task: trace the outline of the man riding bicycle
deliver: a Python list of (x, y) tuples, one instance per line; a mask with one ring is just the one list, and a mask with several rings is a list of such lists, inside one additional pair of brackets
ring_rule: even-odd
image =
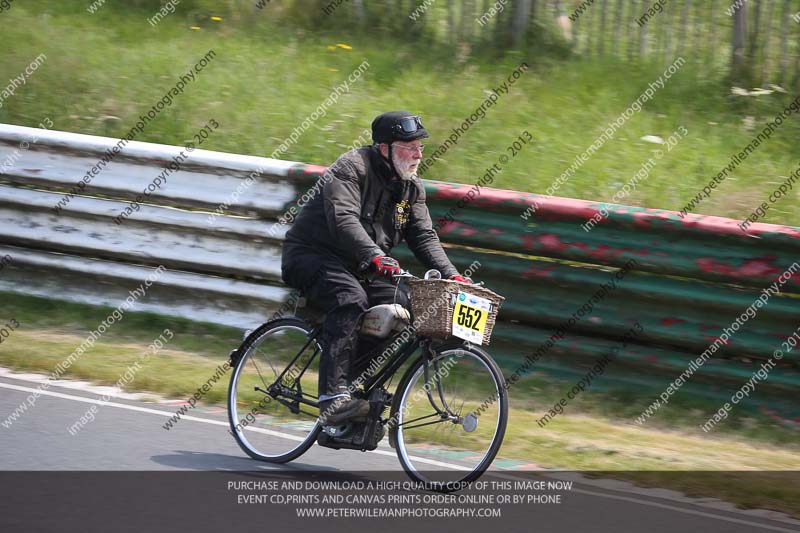
[[(424, 187), (416, 173), (423, 149), (420, 139), (429, 137), (419, 118), (403, 110), (380, 114), (372, 123), (372, 145), (358, 148), (343, 154), (323, 173), (323, 189), (301, 211), (285, 238), (282, 256), (282, 278), (287, 285), (304, 291), (309, 300), (326, 313), (323, 330), (319, 377), (319, 408), (325, 424), (337, 424), (347, 419), (366, 416), (370, 406), (366, 400), (351, 398), (349, 390), (351, 362), (358, 353), (358, 333), (364, 313), (372, 306), (394, 302), (409, 308), (408, 289), (401, 284), (397, 291), (391, 277), (401, 271), (399, 263), (388, 255), (393, 247), (405, 240), (417, 259), (427, 268), (439, 270), (444, 277), (463, 282), (471, 281), (461, 276), (446, 255), (434, 230), (426, 203)], [(371, 279), (365, 276), (370, 270), (379, 276)]]

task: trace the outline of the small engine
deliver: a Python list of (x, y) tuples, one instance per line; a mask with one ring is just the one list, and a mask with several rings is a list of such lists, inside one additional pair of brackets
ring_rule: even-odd
[(379, 338), (386, 338), (394, 332), (401, 332), (411, 321), (411, 317), (408, 310), (398, 304), (381, 304), (370, 308), (364, 315), (363, 322), (360, 331), (361, 334)]
[(380, 420), (381, 415), (387, 406), (391, 404), (392, 395), (382, 388), (372, 391), (369, 399), (370, 411), (364, 420), (350, 420), (338, 425), (324, 426), (317, 439), (318, 445), (335, 449), (352, 449), (364, 451), (374, 450), (385, 435), (384, 427)]

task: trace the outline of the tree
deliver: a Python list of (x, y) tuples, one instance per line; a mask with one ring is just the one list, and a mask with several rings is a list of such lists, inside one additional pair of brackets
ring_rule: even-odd
[(531, 9), (531, 0), (516, 0), (514, 3), (514, 16), (512, 24), (512, 46), (517, 47), (521, 47), (524, 43), (526, 29), (528, 25)]
[(733, 81), (744, 85), (748, 85), (749, 78), (746, 46), (747, 28), (747, 3), (743, 3), (734, 13), (732, 48), (731, 76)]

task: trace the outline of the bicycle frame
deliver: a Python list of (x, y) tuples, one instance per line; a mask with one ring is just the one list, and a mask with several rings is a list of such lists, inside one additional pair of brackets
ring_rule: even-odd
[[(431, 361), (433, 353), (431, 347), (432, 339), (415, 335), (411, 341), (406, 341), (397, 347), (387, 361), (376, 374), (369, 376), (363, 383), (365, 396), (368, 398), (373, 390), (383, 386), (415, 352), (418, 348), (422, 347), (426, 361)], [(322, 325), (315, 325), (310, 332), (307, 341), (282, 372), (273, 384), (268, 387), (268, 391), (260, 390), (295, 412), (299, 412), (299, 407), (291, 404), (291, 402), (301, 403), (315, 408), (319, 408), (319, 402), (309, 400), (303, 397), (302, 391), (296, 393), (290, 388), (283, 384), (284, 377), (289, 370), (294, 367), (296, 361), (305, 351), (311, 343), (317, 340), (321, 332)], [(440, 381), (437, 380), (437, 391), (442, 407), (438, 406), (434, 400), (430, 386), (426, 387), (426, 395), (431, 405), (441, 419), (457, 420), (458, 418), (451, 410), (446, 402)], [(303, 375), (320, 351), (316, 346), (314, 352), (295, 379), (295, 383), (299, 383), (299, 378)], [(390, 338), (387, 345), (391, 345), (403, 334), (402, 330)], [(426, 385), (430, 380), (428, 364), (423, 365)], [(416, 277), (407, 272), (402, 272), (397, 278)], [(375, 357), (378, 353), (369, 353), (370, 357)], [(436, 374), (440, 372), (437, 363)]]
[[(368, 377), (363, 383), (365, 396), (368, 397), (372, 391), (382, 386), (391, 379), (404, 363), (422, 346), (423, 352), (423, 357), (430, 358), (432, 354), (431, 345), (432, 339), (416, 336), (414, 338), (399, 345), (389, 357), (385, 364), (374, 374)], [(313, 407), (319, 407), (319, 402), (310, 400), (303, 397), (302, 392), (298, 394), (291, 388), (283, 384), (283, 380), (286, 374), (295, 364), (312, 342), (316, 341), (321, 331), (321, 326), (315, 326), (309, 334), (307, 341), (292, 359), (274, 382), (269, 386), (268, 390), (258, 389), (291, 409), (296, 409), (290, 402), (300, 403)], [(315, 347), (314, 352), (294, 379), (296, 384), (313, 361), (320, 354), (320, 350)], [(449, 416), (435, 404), (429, 386), (427, 393), (430, 403), (440, 416)], [(446, 412), (450, 412), (444, 399), (440, 385), (438, 393)], [(403, 333), (398, 332), (388, 340), (388, 345), (393, 344)], [(425, 379), (428, 383), (428, 366), (425, 364)], [(378, 354), (371, 354), (373, 357)]]

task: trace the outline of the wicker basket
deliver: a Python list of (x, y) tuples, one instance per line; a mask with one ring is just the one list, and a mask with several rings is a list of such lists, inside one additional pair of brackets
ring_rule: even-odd
[(412, 313), (418, 334), (439, 339), (447, 339), (453, 337), (453, 315), (457, 296), (460, 291), (489, 300), (491, 306), (483, 334), (482, 344), (489, 344), (493, 328), (501, 305), (505, 298), (485, 287), (449, 280), (438, 279), (434, 280), (411, 279), (406, 281), (410, 289)]

